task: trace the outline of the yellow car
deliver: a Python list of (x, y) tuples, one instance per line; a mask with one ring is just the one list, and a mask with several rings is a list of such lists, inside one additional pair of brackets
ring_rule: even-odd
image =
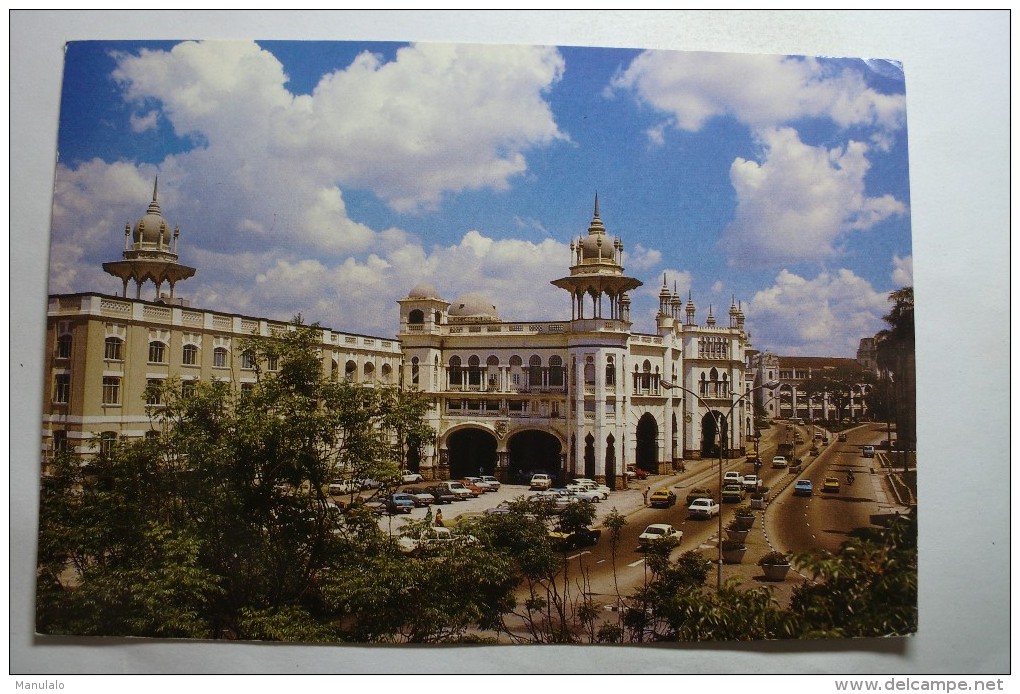
[(840, 483), (837, 477), (826, 477), (821, 488), (823, 492), (835, 493), (840, 493)]
[(649, 506), (667, 508), (671, 507), (676, 503), (677, 498), (674, 492), (666, 488), (661, 488), (653, 492), (649, 497)]

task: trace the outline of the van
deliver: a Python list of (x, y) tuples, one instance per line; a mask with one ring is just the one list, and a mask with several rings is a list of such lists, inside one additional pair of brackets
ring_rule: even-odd
[(875, 458), (875, 447), (870, 445), (865, 445), (862, 449), (862, 456), (866, 458)]

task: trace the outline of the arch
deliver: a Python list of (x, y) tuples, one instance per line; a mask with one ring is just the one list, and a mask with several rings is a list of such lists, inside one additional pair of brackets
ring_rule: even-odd
[(354, 382), (356, 377), (357, 370), (357, 366), (355, 360), (348, 360), (345, 365), (345, 380), (348, 382)]
[(585, 438), (584, 458), (585, 468), (585, 478), (594, 479), (596, 474), (594, 442), (595, 440), (593, 435), (590, 432)]
[(616, 468), (615, 437), (610, 433), (606, 439), (605, 462), (605, 469), (606, 485), (611, 489), (616, 489), (616, 476), (617, 478)]
[(605, 370), (605, 384), (608, 386), (615, 386), (616, 380), (616, 372), (614, 358), (612, 355), (608, 355)]
[(463, 376), (461, 368), (462, 362), (460, 356), (451, 356), (449, 363), (449, 385), (459, 387), (463, 385)]
[(638, 467), (654, 473), (658, 471), (658, 461), (659, 457), (658, 444), (658, 437), (659, 427), (654, 415), (646, 413), (639, 419), (636, 430), (636, 463)]
[(392, 367), (388, 364), (384, 364), (381, 368), (381, 379), (383, 383), (390, 383), (391, 377)]
[(725, 443), (728, 431), (726, 417), (721, 413), (717, 411), (710, 411), (703, 416), (701, 425), (702, 433), (702, 442), (701, 449), (703, 458), (716, 457), (720, 455), (719, 444), (719, 432), (717, 428), (716, 418), (717, 416), (721, 426), (723, 446), (725, 455)]
[(534, 387), (542, 385), (542, 359), (537, 355), (532, 355), (529, 360), (528, 378), (530, 386)]
[(585, 361), (584, 372), (584, 381), (586, 385), (594, 385), (595, 381), (595, 369), (593, 357), (588, 356)]
[(554, 477), (560, 477), (560, 471), (562, 444), (558, 437), (549, 432), (536, 429), (525, 429), (514, 433), (507, 442), (509, 473), (509, 479), (527, 481), (534, 472), (542, 471)]
[(414, 309), (408, 313), (408, 323), (414, 325), (419, 325), (424, 323), (424, 312), (420, 309)]
[(563, 362), (561, 357), (557, 355), (554, 355), (549, 358), (549, 386), (562, 387), (564, 383)]
[(470, 426), (458, 429), (448, 434), (446, 440), (450, 473), (450, 478), (457, 479), (469, 476), (476, 476), (480, 474), (489, 475), (494, 474), (496, 463), (497, 440), (490, 431), (480, 428)]
[(412, 385), (419, 386), (420, 378), (420, 361), (418, 357), (413, 357), (411, 360), (411, 379)]
[(106, 360), (123, 360), (122, 352), (123, 340), (118, 337), (106, 337), (104, 347), (105, 351), (104, 356)]
[(477, 355), (471, 355), (468, 359), (468, 386), (478, 387), (481, 383), (481, 377), (480, 360)]
[(486, 360), (486, 384), (488, 389), (493, 390), (498, 389), (500, 381), (499, 360), (495, 355), (490, 355)]

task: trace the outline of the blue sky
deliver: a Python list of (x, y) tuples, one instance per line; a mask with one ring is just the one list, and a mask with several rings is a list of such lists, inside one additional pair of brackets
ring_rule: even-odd
[(596, 190), (608, 233), (623, 238), (626, 270), (646, 284), (631, 295), (634, 330), (650, 333), (662, 278), (693, 298), (702, 323), (710, 305), (723, 317), (733, 296), (742, 303), (755, 347), (790, 354), (853, 356), (858, 340), (881, 329), (888, 291), (912, 283), (905, 86), (898, 64), (880, 61), (590, 48), (276, 41), (272, 42), (82, 42), (69, 44), (66, 54), (53, 217), (50, 292), (120, 291), (120, 281), (102, 273), (101, 262), (120, 257), (124, 225), (143, 215), (157, 174), (164, 217), (181, 227), (180, 259), (199, 271), (177, 290), (194, 305), (284, 319), (298, 312), (331, 328), (387, 336), (397, 331), (396, 301), (418, 282), (431, 282), (449, 301), (474, 290), (489, 295), (505, 320), (556, 320), (570, 317), (569, 299), (548, 282), (567, 274), (569, 241), (587, 229)]

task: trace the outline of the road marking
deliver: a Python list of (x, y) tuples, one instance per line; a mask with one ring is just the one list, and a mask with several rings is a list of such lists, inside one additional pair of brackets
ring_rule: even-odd
[(629, 564), (627, 566), (632, 568), (635, 567), (639, 566), (645, 562), (645, 558), (643, 558), (639, 560)]
[(606, 560), (604, 559), (603, 560), (599, 560), (595, 563), (597, 564), (600, 564), (605, 562)]
[(579, 553), (568, 557), (567, 559), (572, 561), (573, 560), (578, 558), (584, 555), (591, 554), (591, 552), (589, 551), (583, 551)]

